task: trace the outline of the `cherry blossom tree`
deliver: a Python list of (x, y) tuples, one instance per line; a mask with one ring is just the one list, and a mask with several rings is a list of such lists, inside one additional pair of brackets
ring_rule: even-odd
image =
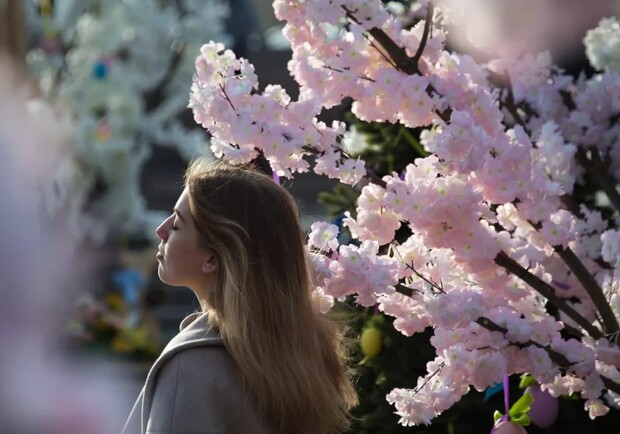
[[(433, 418), (460, 400), (472, 388), (483, 390), (511, 374), (528, 373), (552, 396), (580, 394), (592, 419), (620, 405), (619, 293), (620, 238), (619, 221), (620, 135), (620, 25), (614, 17), (603, 20), (585, 39), (587, 56), (599, 73), (590, 78), (573, 79), (552, 63), (550, 53), (523, 53), (481, 64), (468, 55), (447, 51), (445, 27), (458, 22), (468, 2), (441, 3), (419, 2), (415, 8), (396, 10), (377, 0), (332, 0), (323, 2), (275, 0), (274, 9), (294, 52), (288, 68), (300, 87), (300, 97), (293, 101), (281, 87), (268, 84), (261, 93), (253, 65), (213, 41), (201, 47), (189, 101), (196, 121), (212, 134), (211, 148), (216, 156), (242, 163), (264, 155), (277, 176), (291, 177), (296, 172), (314, 171), (361, 189), (355, 210), (343, 222), (358, 242), (339, 246), (337, 227), (324, 222), (314, 223), (307, 245), (316, 266), (316, 303), (324, 312), (337, 300), (353, 295), (360, 306), (373, 306), (395, 318), (394, 327), (407, 336), (432, 328), (436, 356), (415, 389), (395, 389), (386, 396), (405, 426), (431, 423)], [(322, 111), (340, 104), (346, 97), (352, 101), (351, 111), (358, 119), (424, 129), (420, 137), (426, 156), (409, 163), (404, 171), (379, 177), (343, 146), (352, 133), (342, 121), (328, 125), (316, 119)], [(406, 241), (395, 241), (396, 230), (408, 232)], [(582, 192), (585, 181), (593, 182), (597, 191)]]

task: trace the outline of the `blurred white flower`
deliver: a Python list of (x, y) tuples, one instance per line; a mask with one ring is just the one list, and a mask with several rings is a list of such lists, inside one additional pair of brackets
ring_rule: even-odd
[(584, 38), (584, 42), (586, 49), (586, 53), (591, 65), (595, 68), (601, 71), (616, 72), (620, 73), (620, 22), (614, 17), (602, 19), (596, 28), (589, 30)]

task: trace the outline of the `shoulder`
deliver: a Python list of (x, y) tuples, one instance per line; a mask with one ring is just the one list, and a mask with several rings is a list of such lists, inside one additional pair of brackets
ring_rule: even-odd
[(244, 391), (240, 374), (232, 358), (223, 346), (198, 346), (177, 351), (162, 365), (157, 377), (154, 397), (150, 415), (176, 431), (201, 432), (207, 428), (215, 432), (229, 433), (238, 432), (254, 432), (261, 433), (270, 431), (261, 431), (263, 423), (255, 408), (251, 397)]
[(191, 347), (178, 350), (172, 355), (162, 369), (163, 371), (168, 365), (171, 369), (176, 371), (176, 377), (178, 381), (188, 382), (187, 387), (193, 387), (197, 384), (207, 382), (213, 386), (228, 386), (233, 383), (237, 383), (241, 384), (241, 375), (233, 359), (223, 345), (205, 345)]

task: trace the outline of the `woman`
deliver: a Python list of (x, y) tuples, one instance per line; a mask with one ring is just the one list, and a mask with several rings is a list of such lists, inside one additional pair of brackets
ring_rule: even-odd
[(124, 430), (123, 434), (222, 433), (232, 434), (255, 433), (318, 434), (344, 431), (348, 425), (348, 410), (357, 399), (344, 364), (342, 337), (332, 323), (315, 312), (311, 303), (311, 280), (295, 203), (287, 191), (267, 176), (251, 169), (233, 166), (227, 163), (197, 160), (187, 169), (185, 188), (172, 213), (156, 231), (161, 241), (158, 255), (160, 279), (167, 284), (192, 288), (203, 310), (186, 318), (181, 324), (181, 332), (170, 342), (152, 368)]

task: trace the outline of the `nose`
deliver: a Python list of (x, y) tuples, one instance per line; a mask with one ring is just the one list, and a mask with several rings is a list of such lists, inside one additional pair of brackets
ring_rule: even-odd
[(169, 233), (169, 223), (172, 217), (172, 215), (162, 222), (156, 230), (156, 233), (157, 237), (163, 241), (166, 241), (168, 237)]

